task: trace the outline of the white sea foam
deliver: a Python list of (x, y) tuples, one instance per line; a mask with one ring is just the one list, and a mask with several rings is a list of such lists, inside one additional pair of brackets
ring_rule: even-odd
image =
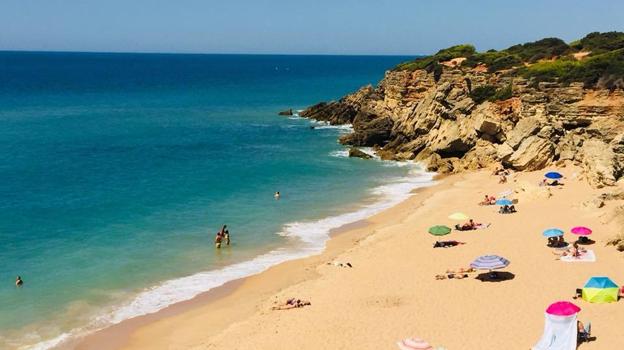
[(331, 230), (369, 217), (395, 205), (408, 198), (413, 189), (433, 185), (433, 173), (425, 173), (418, 164), (410, 162), (398, 163), (411, 168), (408, 176), (391, 179), (385, 184), (372, 189), (371, 193), (377, 201), (350, 212), (313, 221), (293, 222), (285, 225), (278, 235), (293, 238), (297, 243), (295, 248), (280, 248), (259, 256), (254, 259), (230, 265), (220, 269), (198, 273), (193, 275), (166, 281), (156, 286), (144, 290), (130, 301), (95, 318), (92, 323), (83, 329), (76, 329), (52, 339), (37, 344), (28, 349), (44, 350), (52, 348), (81, 335), (131, 318), (156, 312), (172, 304), (191, 299), (199, 294), (220, 286), (230, 281), (259, 273), (279, 263), (320, 253), (324, 248)]

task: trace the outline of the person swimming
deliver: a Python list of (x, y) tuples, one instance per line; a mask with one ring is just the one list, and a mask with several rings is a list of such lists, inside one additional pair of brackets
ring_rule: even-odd
[(281, 195), (279, 191), (277, 191), (276, 193), (275, 191), (274, 197), (277, 201), (278, 200), (281, 198)]
[(17, 276), (16, 279), (15, 284), (17, 287), (21, 287), (23, 284), (24, 283), (20, 276)]

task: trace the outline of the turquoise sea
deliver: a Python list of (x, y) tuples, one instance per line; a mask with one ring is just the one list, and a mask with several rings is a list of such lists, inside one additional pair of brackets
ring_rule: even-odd
[[(289, 108), (300, 109), (320, 101), (339, 98), (365, 84), (378, 82), (386, 70), (407, 57), (343, 56), (203, 55), (0, 52), (0, 348), (48, 348), (70, 338), (137, 315), (151, 313), (236, 278), (256, 273), (282, 261), (317, 253), (323, 248), (330, 229), (364, 218), (405, 198), (412, 188), (429, 184), (431, 177), (412, 164), (350, 159), (336, 139), (349, 128), (329, 126), (299, 118), (277, 116), (278, 111)], [(217, 251), (212, 243), (215, 233), (223, 223), (229, 226), (233, 244)], [(26, 282), (20, 289), (13, 284), (17, 274)], [(283, 193), (279, 202), (272, 197), (275, 191)]]

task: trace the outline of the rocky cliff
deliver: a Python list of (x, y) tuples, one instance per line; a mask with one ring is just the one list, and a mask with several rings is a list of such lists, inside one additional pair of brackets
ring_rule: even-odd
[[(498, 164), (517, 170), (535, 170), (572, 161), (582, 166), (590, 183), (597, 187), (613, 185), (622, 178), (624, 171), (624, 91), (618, 88), (612, 90), (586, 86), (582, 83), (537, 82), (505, 72), (490, 72), (482, 67), (466, 67), (451, 63), (433, 71), (424, 69), (388, 71), (377, 87), (367, 86), (337, 101), (316, 104), (302, 112), (301, 116), (336, 124), (352, 124), (354, 131), (340, 139), (341, 143), (354, 146), (373, 146), (384, 159), (423, 161), (430, 170), (445, 173), (483, 168)], [(507, 92), (498, 100), (483, 101), (474, 94), (484, 87)]]

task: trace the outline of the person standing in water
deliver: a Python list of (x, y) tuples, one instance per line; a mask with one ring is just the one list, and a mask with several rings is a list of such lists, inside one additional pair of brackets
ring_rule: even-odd
[(281, 195), (279, 191), (277, 191), (276, 193), (275, 191), (274, 198), (277, 200), (279, 200), (281, 196)]
[(20, 276), (17, 276), (16, 279), (15, 284), (17, 287), (21, 287), (23, 284), (24, 283)]

